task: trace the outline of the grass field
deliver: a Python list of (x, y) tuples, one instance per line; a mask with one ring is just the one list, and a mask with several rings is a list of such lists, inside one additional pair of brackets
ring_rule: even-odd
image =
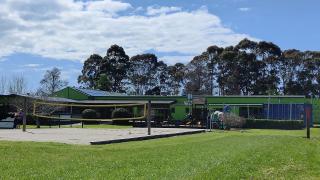
[(69, 145), (54, 143), (14, 142), (0, 141), (0, 179), (100, 179), (242, 179), (269, 179), (281, 178), (290, 179), (320, 179), (320, 129), (316, 128), (312, 131), (312, 140), (304, 139), (305, 131), (299, 130), (256, 130), (234, 131), (225, 132), (221, 131), (162, 139), (98, 146)]

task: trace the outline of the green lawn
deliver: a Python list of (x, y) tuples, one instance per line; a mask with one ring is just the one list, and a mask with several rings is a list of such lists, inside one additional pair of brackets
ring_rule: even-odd
[(222, 131), (154, 140), (98, 146), (67, 145), (55, 143), (13, 142), (0, 141), (0, 179), (126, 179), (251, 179), (278, 179), (282, 178), (289, 179), (320, 179), (320, 129), (315, 127), (312, 131), (312, 140), (304, 139), (305, 131), (293, 130), (254, 130), (222, 132)]

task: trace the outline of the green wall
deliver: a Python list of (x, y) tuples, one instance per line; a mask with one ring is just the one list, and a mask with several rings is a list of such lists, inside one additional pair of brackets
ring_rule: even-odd
[(317, 99), (308, 99), (307, 102), (311, 104), (312, 104), (313, 117), (314, 123), (319, 124), (320, 124), (320, 102), (319, 98), (315, 98)]
[[(249, 96), (205, 96), (208, 104), (208, 109), (221, 108), (225, 105), (231, 105), (233, 113), (239, 114), (239, 106), (232, 106), (238, 104), (251, 104), (253, 105), (270, 103), (273, 104), (292, 104), (296, 103), (298, 104), (309, 103), (313, 105), (313, 118), (315, 123), (320, 123), (320, 99), (307, 99), (303, 96)], [(163, 100), (170, 101), (175, 101), (175, 103), (171, 106), (171, 110), (175, 109), (172, 115), (173, 119), (177, 120), (181, 120), (185, 118), (187, 113), (185, 109), (189, 107), (184, 104), (188, 97), (182, 96), (110, 96), (90, 97), (70, 87), (64, 89), (59, 91), (54, 94), (55, 97), (62, 97), (77, 100), (139, 100), (148, 100), (159, 101)]]
[(306, 101), (306, 99), (304, 97), (300, 96), (291, 97), (287, 96), (270, 96), (270, 99), (269, 97), (257, 96), (206, 96), (207, 102), (209, 104), (264, 104), (269, 102), (272, 104), (281, 104), (300, 103), (305, 103)]
[(185, 119), (185, 118), (188, 113), (187, 114), (186, 110), (188, 107), (189, 106), (181, 105), (174, 105), (173, 108), (175, 108), (175, 112), (173, 113), (172, 114), (172, 118), (175, 120), (181, 120)]

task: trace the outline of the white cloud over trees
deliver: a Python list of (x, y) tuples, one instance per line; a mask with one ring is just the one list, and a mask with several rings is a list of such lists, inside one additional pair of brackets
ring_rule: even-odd
[(180, 54), (185, 54), (187, 58), (191, 55), (198, 54), (210, 45), (226, 46), (235, 44), (244, 38), (253, 38), (246, 34), (237, 33), (230, 29), (224, 26), (219, 17), (208, 12), (204, 7), (193, 11), (185, 10), (179, 7), (147, 7), (141, 13), (141, 7), (135, 7), (131, 4), (119, 1), (107, 0), (81, 2), (83, 1), (63, 0), (0, 0), (0, 58), (18, 52), (34, 54), (57, 59), (83, 60), (93, 53), (103, 54), (109, 46), (113, 44), (117, 44), (124, 47), (128, 55), (134, 55), (152, 49), (159, 52), (169, 53), (176, 52)]

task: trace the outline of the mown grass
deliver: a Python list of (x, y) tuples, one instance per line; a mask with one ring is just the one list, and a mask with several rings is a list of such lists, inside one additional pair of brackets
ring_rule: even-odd
[(98, 146), (69, 145), (54, 143), (14, 142), (0, 141), (0, 179), (251, 179), (320, 179), (320, 129), (316, 128), (312, 130), (312, 139), (303, 138), (306, 131), (298, 130), (256, 130), (234, 131), (218, 131), (207, 133), (162, 139)]

